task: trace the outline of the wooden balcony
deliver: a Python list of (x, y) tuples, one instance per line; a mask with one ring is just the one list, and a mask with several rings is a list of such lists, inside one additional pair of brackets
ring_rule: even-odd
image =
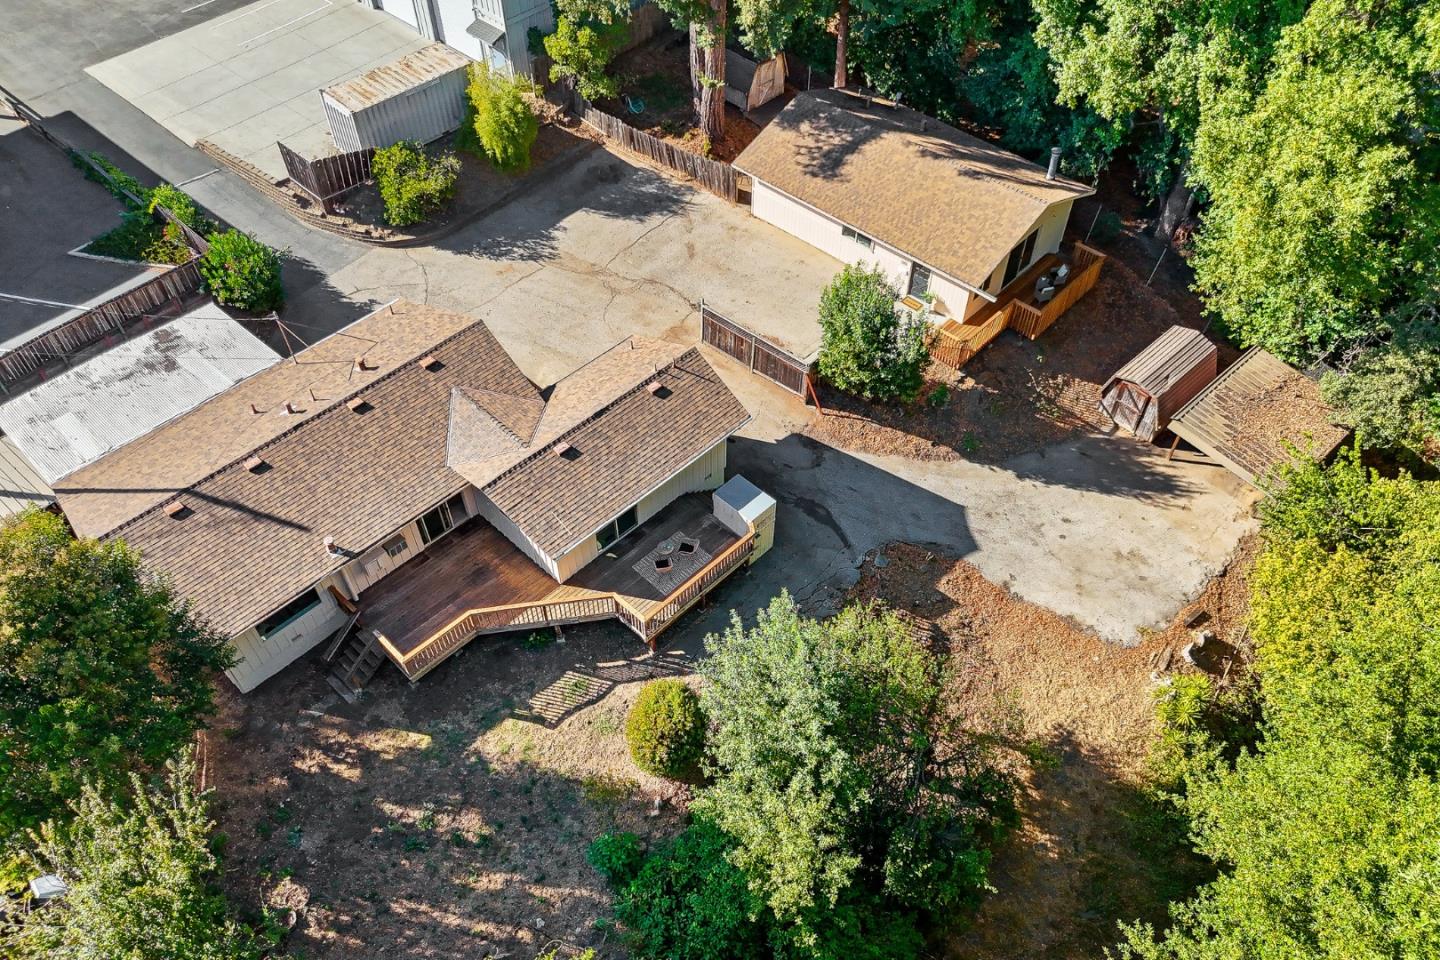
[[(477, 636), (616, 618), (649, 643), (745, 561), (754, 549), (754, 530), (738, 537), (711, 514), (709, 494), (691, 494), (679, 499), (626, 536), (564, 584), (557, 583), (486, 521), (476, 517), (367, 590), (360, 597), (360, 626), (375, 633), (383, 650), (410, 680), (417, 680)], [(665, 569), (657, 568), (657, 561), (669, 561)]]
[(1006, 329), (1012, 329), (1031, 340), (1038, 338), (1096, 284), (1106, 255), (1077, 241), (1069, 261), (1072, 276), (1048, 303), (1040, 304), (1035, 300), (1034, 285), (1041, 274), (1051, 271), (1066, 261), (1055, 254), (1044, 256), (1004, 289), (995, 302), (984, 305), (962, 323), (952, 318), (935, 329), (931, 344), (932, 357), (958, 370)]

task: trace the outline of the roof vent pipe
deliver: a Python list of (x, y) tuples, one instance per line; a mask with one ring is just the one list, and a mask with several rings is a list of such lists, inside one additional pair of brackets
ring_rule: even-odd
[(1046, 178), (1049, 181), (1054, 181), (1057, 177), (1061, 153), (1060, 147), (1056, 146), (1051, 148), (1050, 158)]

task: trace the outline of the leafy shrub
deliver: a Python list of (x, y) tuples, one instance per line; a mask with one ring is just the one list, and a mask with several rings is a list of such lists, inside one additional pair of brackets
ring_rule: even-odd
[(1119, 237), (1123, 229), (1123, 221), (1119, 214), (1112, 210), (1105, 210), (1095, 220), (1091, 234), (1091, 238), (1095, 243), (1107, 244)]
[(157, 222), (145, 211), (132, 209), (123, 213), (120, 225), (90, 241), (81, 251), (90, 254), (140, 262), (177, 264), (187, 262), (193, 254), (175, 229), (173, 238), (164, 225)]
[(756, 920), (764, 909), (744, 875), (728, 858), (735, 841), (709, 821), (700, 819), (648, 857), (634, 880), (618, 892), (615, 908), (617, 918), (625, 925), (627, 937), (634, 955), (645, 960), (731, 960), (742, 957), (761, 957), (766, 951), (765, 926)]
[(206, 287), (216, 302), (243, 310), (257, 312), (276, 309), (284, 303), (280, 253), (246, 234), (233, 229), (210, 236), (210, 250), (200, 258), (198, 266)]
[(179, 960), (254, 960), (265, 952), (256, 935), (229, 917), (226, 902), (217, 889), (218, 865), (206, 839), (213, 826), (207, 812), (207, 795), (195, 791), (196, 769), (192, 758), (170, 764), (164, 784), (147, 788), (138, 776), (132, 776), (127, 801), (119, 804), (93, 785), (88, 785), (74, 806), (72, 821), (63, 829), (49, 823), (39, 831), (33, 856), (37, 870), (62, 875), (69, 889), (61, 904), (30, 913), (7, 940), (11, 956), (21, 960), (66, 957), (164, 957)]
[(848, 264), (822, 292), (819, 313), (823, 339), (818, 361), (820, 375), (837, 388), (873, 400), (914, 400), (923, 385), (923, 372), (928, 360), (927, 336), (929, 332), (927, 320), (913, 312), (897, 308), (898, 293), (880, 269)]
[(680, 679), (663, 679), (651, 682), (644, 687), (627, 717), (626, 735), (632, 758), (641, 769), (654, 775), (684, 782), (698, 781), (705, 744), (705, 721), (696, 692)]
[(201, 236), (206, 236), (216, 229), (216, 225), (202, 214), (199, 207), (190, 196), (178, 188), (168, 183), (162, 183), (148, 193), (147, 213), (155, 214), (158, 209), (162, 208)]
[(1344, 423), (1360, 431), (1368, 443), (1390, 451), (1399, 451), (1422, 457), (1428, 441), (1440, 438), (1440, 358), (1440, 351), (1428, 345), (1407, 349), (1398, 345), (1389, 345), (1364, 352), (1345, 373), (1327, 373), (1321, 380), (1322, 394), (1327, 402), (1339, 409)]
[(589, 100), (617, 97), (619, 90), (618, 78), (607, 73), (607, 69), (626, 33), (624, 21), (608, 24), (578, 24), (572, 18), (562, 15), (557, 19), (555, 32), (543, 39), (544, 51), (553, 61), (548, 75), (552, 81), (573, 77), (582, 96)]
[[(90, 151), (83, 154), (72, 150), (70, 154), (72, 162), (80, 170), (86, 178), (99, 183), (118, 200), (132, 210), (136, 205), (130, 194), (144, 201), (148, 192), (137, 179), (121, 170), (102, 154), (97, 151)], [(99, 166), (111, 178), (107, 180), (93, 168)]]
[(429, 155), (418, 141), (401, 141), (393, 145), (376, 150), (371, 169), (385, 207), (385, 220), (393, 226), (404, 226), (420, 222), (437, 211), (453, 197), (460, 168), (459, 158), (448, 152), (435, 156)]
[(608, 832), (595, 839), (587, 850), (587, 861), (614, 887), (623, 888), (636, 878), (645, 859), (643, 845), (637, 834), (626, 832)]
[[(531, 148), (538, 135), (539, 121), (525, 98), (526, 89), (519, 80), (493, 71), (484, 62), (471, 65), (467, 91), (471, 123), (479, 148), (495, 167), (503, 171), (521, 171), (529, 167)], [(467, 138), (456, 143), (469, 143)]]

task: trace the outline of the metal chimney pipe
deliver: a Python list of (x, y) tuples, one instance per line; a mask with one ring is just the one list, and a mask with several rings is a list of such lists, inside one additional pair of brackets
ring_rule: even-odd
[(1047, 172), (1046, 179), (1052, 181), (1056, 179), (1058, 172), (1061, 150), (1058, 146), (1051, 148), (1051, 153)]

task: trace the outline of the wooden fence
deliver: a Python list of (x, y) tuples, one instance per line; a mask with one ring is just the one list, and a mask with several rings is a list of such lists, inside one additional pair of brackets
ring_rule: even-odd
[(734, 169), (730, 164), (706, 158), (659, 139), (626, 123), (621, 119), (598, 110), (576, 92), (574, 99), (582, 120), (610, 140), (627, 149), (688, 177), (712, 192), (733, 203), (737, 202), (739, 194), (738, 179)]
[(1038, 338), (1095, 285), (1107, 256), (1077, 241), (1071, 260), (1072, 276), (1051, 301), (1042, 305), (1031, 305), (1018, 298), (1007, 301), (982, 323), (970, 324), (951, 319), (935, 329), (930, 344), (931, 356), (957, 370), (1006, 329), (1012, 329), (1031, 340)]
[(277, 141), (278, 148), (290, 179), (309, 193), (328, 211), (335, 199), (372, 178), (373, 148), (309, 160)]
[(191, 260), (151, 279), (24, 343), (0, 357), (0, 386), (6, 389), (30, 376), (51, 362), (79, 351), (109, 336), (123, 334), (127, 324), (167, 307), (178, 304), (200, 289), (201, 279), (197, 264)]
[(810, 365), (713, 311), (701, 301), (702, 340), (744, 364), (751, 370), (804, 397), (812, 390), (810, 379)]
[(1055, 297), (1045, 304), (1037, 306), (1015, 300), (1010, 304), (1009, 327), (1029, 339), (1034, 340), (1042, 334), (1095, 285), (1106, 256), (1082, 243), (1076, 242), (1071, 260), (1072, 276), (1066, 284), (1058, 290)]

